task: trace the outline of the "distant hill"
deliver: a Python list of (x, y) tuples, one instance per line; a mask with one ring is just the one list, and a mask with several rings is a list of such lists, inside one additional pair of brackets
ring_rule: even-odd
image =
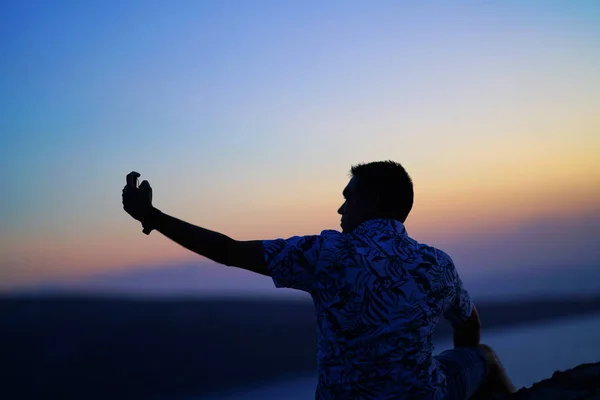
[[(43, 398), (78, 399), (175, 399), (284, 377), (315, 370), (316, 329), (312, 303), (308, 301), (240, 300), (142, 300), (83, 297), (37, 297), (5, 298), (0, 300), (0, 359), (2, 382), (0, 386), (0, 398), (36, 399)], [(600, 311), (600, 297), (503, 303), (477, 303), (485, 331), (489, 329)], [(442, 323), (436, 333), (438, 339), (451, 335), (449, 325)]]

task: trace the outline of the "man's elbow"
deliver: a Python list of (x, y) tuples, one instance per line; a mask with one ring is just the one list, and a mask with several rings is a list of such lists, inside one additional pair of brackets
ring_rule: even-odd
[(261, 241), (257, 240), (253, 241), (242, 241), (232, 240), (228, 249), (226, 262), (222, 263), (228, 266), (240, 268), (263, 275), (269, 276), (267, 265), (264, 256), (264, 249)]

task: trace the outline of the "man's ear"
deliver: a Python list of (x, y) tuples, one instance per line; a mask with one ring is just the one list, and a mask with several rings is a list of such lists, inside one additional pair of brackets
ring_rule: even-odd
[(369, 201), (369, 205), (373, 210), (377, 210), (380, 208), (381, 204), (381, 197), (378, 195), (374, 194), (370, 196)]
[(379, 195), (370, 195), (368, 198), (368, 203), (367, 207), (371, 213), (376, 213), (380, 210), (381, 204), (381, 199)]

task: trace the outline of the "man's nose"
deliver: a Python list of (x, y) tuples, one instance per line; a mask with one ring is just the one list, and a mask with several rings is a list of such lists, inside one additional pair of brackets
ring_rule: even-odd
[(340, 207), (337, 212), (339, 213), (337, 214), (343, 215), (345, 207), (345, 201)]

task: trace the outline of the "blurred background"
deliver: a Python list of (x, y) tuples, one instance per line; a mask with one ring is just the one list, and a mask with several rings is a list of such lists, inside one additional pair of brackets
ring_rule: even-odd
[[(516, 386), (528, 386), (557, 370), (600, 359), (600, 171), (600, 2), (594, 1), (399, 2), (234, 0), (214, 1), (6, 1), (0, 3), (0, 320), (1, 389), (14, 398), (35, 398), (44, 392), (61, 398), (108, 397), (184, 399), (216, 398), (309, 398), (314, 395), (315, 329), (310, 298), (302, 292), (275, 288), (269, 278), (217, 265), (182, 248), (155, 231), (147, 237), (121, 207), (121, 192), (127, 172), (138, 171), (154, 188), (154, 204), (168, 214), (239, 239), (269, 239), (339, 229), (338, 209), (351, 164), (386, 159), (401, 161), (415, 182), (415, 206), (405, 225), (411, 237), (449, 252), (482, 314), (485, 341), (496, 347)], [(440, 327), (438, 349), (450, 346), (447, 327)]]

